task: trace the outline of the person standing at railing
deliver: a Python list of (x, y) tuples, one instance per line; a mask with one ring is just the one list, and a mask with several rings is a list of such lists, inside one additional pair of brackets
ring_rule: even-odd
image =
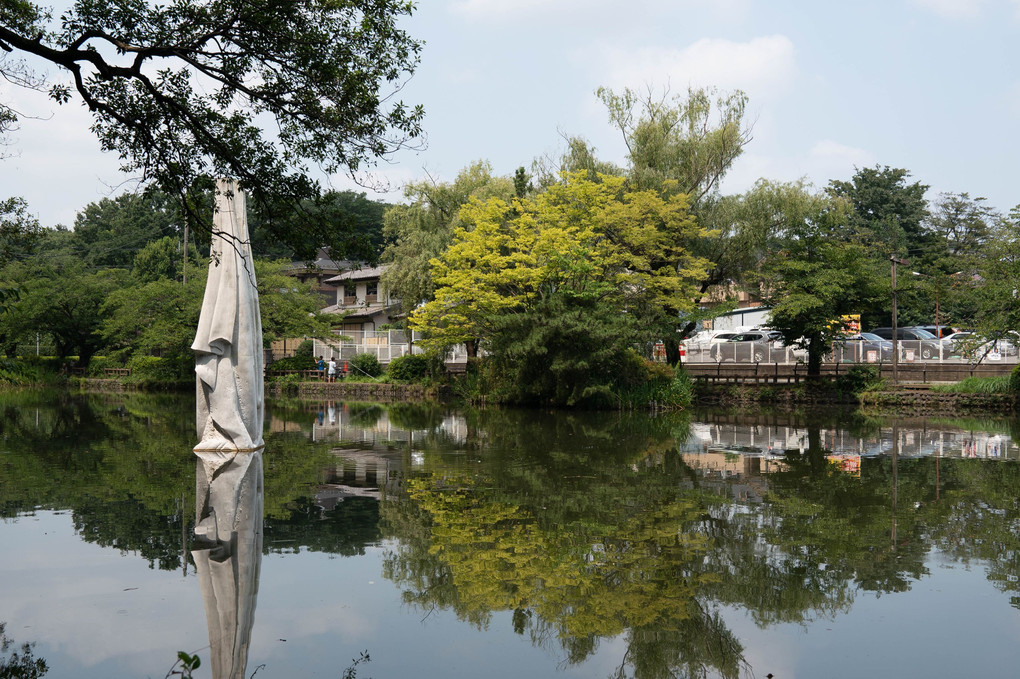
[(328, 382), (335, 382), (336, 370), (337, 365), (335, 360), (332, 355), (328, 363), (327, 372), (327, 378)]
[(323, 354), (322, 356), (321, 354), (317, 361), (317, 370), (320, 372), (319, 376), (320, 382), (325, 375), (325, 369), (326, 367)]

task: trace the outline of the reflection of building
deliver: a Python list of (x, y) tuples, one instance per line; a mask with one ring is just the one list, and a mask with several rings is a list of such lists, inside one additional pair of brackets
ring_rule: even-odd
[(439, 435), (446, 441), (463, 444), (467, 436), (467, 425), (464, 416), (448, 414), (434, 427), (429, 429), (411, 430), (397, 426), (391, 421), (388, 410), (378, 406), (327, 402), (321, 404), (322, 412), (321, 417), (316, 417), (312, 427), (312, 436), (315, 441), (336, 441), (338, 446), (331, 451), (338, 461), (326, 471), (326, 482), (315, 494), (315, 503), (327, 511), (333, 508), (348, 497), (393, 498), (403, 487), (405, 458), (408, 454), (412, 465), (422, 454), (413, 448), (414, 442), (429, 436)]
[(697, 454), (685, 454), (684, 460), (698, 475), (702, 489), (710, 489), (720, 495), (731, 497), (739, 502), (762, 502), (768, 489), (764, 475), (786, 468), (782, 461), (759, 455), (749, 455), (718, 451), (708, 451)]
[(427, 435), (441, 434), (446, 440), (456, 443), (464, 443), (467, 437), (467, 425), (464, 416), (453, 414), (447, 414), (437, 427), (430, 429), (411, 430), (394, 425), (390, 419), (388, 411), (380, 407), (371, 407), (367, 409), (340, 402), (333, 405), (329, 403), (320, 404), (324, 413), (322, 417), (315, 420), (312, 430), (313, 441), (333, 440), (371, 445), (402, 443), (411, 444)]
[[(957, 429), (933, 429), (925, 424), (913, 427), (904, 425), (881, 427), (872, 435), (858, 436), (841, 429), (824, 428), (818, 430), (818, 442), (821, 448), (831, 455), (840, 457), (871, 456), (891, 453), (893, 449), (893, 435), (896, 431), (898, 454), (903, 457), (917, 457), (930, 456), (1002, 459), (1020, 459), (1020, 448), (1007, 436), (986, 432), (974, 432)], [(779, 424), (744, 424), (727, 422), (723, 423), (691, 423), (691, 437), (679, 447), (681, 452), (689, 454), (717, 452), (752, 457), (781, 457), (787, 449), (803, 452), (808, 448), (808, 428)]]
[(403, 484), (403, 455), (401, 451), (352, 448), (335, 448), (330, 453), (337, 458), (336, 464), (327, 469), (325, 484), (318, 489), (315, 495), (315, 503), (326, 510), (331, 510), (340, 502), (349, 497), (369, 497), (378, 500), (394, 497), (400, 490)]

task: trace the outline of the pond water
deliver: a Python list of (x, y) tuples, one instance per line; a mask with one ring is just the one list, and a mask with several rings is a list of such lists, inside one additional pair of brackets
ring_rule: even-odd
[(1017, 422), (997, 419), (883, 420), (844, 411), (793, 415), (709, 411), (667, 415), (450, 410), (435, 406), (270, 401), (264, 454), (240, 457), (214, 474), (194, 456), (194, 400), (168, 396), (84, 396), (27, 392), (0, 394), (0, 620), (5, 643), (0, 676), (75, 678), (166, 677), (181, 650), (202, 659), (193, 676), (340, 677), (353, 668), (359, 677), (734, 677), (1015, 676), (1020, 653), (1020, 452)]

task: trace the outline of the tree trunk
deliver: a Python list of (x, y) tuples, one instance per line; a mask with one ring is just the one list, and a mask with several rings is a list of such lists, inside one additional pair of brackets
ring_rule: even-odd
[(668, 365), (675, 366), (681, 363), (680, 348), (679, 350), (680, 340), (670, 337), (663, 340), (666, 356), (666, 361)]
[(811, 340), (808, 349), (808, 376), (816, 376), (820, 375), (821, 364), (824, 353), (824, 347), (816, 340)]

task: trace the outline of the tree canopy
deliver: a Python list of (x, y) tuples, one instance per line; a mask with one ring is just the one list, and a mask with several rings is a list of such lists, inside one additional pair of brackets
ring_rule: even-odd
[[(400, 18), (413, 12), (413, 4), (405, 0), (354, 0), (342, 2), (152, 1), (78, 0), (58, 19), (34, 1), (19, 0), (0, 5), (0, 73), (10, 81), (47, 92), (59, 104), (79, 100), (89, 108), (102, 149), (119, 154), (123, 170), (191, 206), (202, 177), (226, 175), (237, 178), (264, 214), (274, 239), (303, 243), (302, 232), (315, 234), (316, 246), (343, 246), (311, 208), (300, 211), (298, 220), (286, 219), (299, 199), (318, 199), (320, 192), (310, 170), (355, 173), (367, 163), (419, 137), (423, 110), (389, 98), (417, 65), (420, 44), (397, 26)], [(38, 62), (58, 67), (71, 80), (49, 82), (35, 70)], [(18, 112), (0, 101), (0, 130), (18, 120)], [(208, 214), (192, 209), (196, 224), (211, 228)], [(272, 133), (263, 124), (272, 120)]]

